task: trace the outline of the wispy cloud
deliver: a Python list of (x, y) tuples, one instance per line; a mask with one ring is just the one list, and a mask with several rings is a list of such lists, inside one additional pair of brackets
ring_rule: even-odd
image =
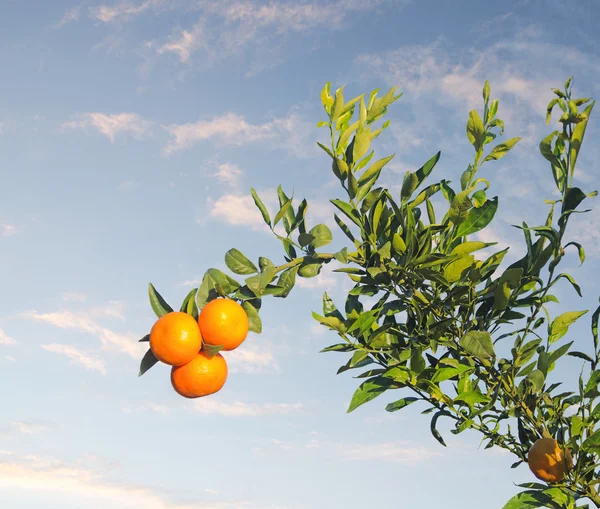
[(90, 8), (89, 15), (93, 18), (105, 23), (111, 23), (124, 21), (131, 19), (144, 13), (154, 7), (160, 7), (168, 4), (168, 0), (145, 0), (140, 3), (126, 2), (118, 3), (110, 6), (106, 5), (102, 5)]
[(274, 355), (270, 348), (264, 346), (264, 340), (260, 346), (256, 346), (248, 344), (243, 345), (234, 351), (228, 352), (227, 361), (229, 368), (232, 373), (239, 372), (253, 374), (278, 373), (280, 370)]
[(3, 236), (11, 236), (16, 234), (17, 233), (17, 229), (14, 225), (8, 224), (2, 224), (0, 227), (0, 235)]
[(132, 507), (142, 507), (146, 509), (286, 509), (282, 507), (259, 505), (248, 501), (238, 500), (229, 502), (223, 501), (214, 501), (214, 495), (209, 496), (212, 501), (199, 500), (183, 503), (170, 500), (167, 494), (159, 490), (146, 486), (133, 484), (123, 480), (114, 481), (107, 478), (114, 479), (115, 474), (113, 465), (104, 465), (94, 457), (87, 457), (82, 460), (68, 463), (56, 458), (17, 454), (10, 451), (0, 451), (0, 490), (15, 490), (25, 496), (29, 495), (44, 496), (58, 503), (75, 499), (86, 500), (87, 507), (110, 507), (114, 509), (128, 509)]
[(151, 122), (145, 120), (135, 113), (127, 113), (109, 114), (97, 112), (90, 112), (75, 115), (72, 120), (65, 122), (60, 126), (64, 129), (84, 129), (93, 128), (105, 136), (113, 143), (117, 135), (128, 134), (132, 135), (135, 139), (141, 139), (145, 137), (149, 134), (151, 127)]
[(145, 402), (139, 403), (131, 403), (125, 402), (121, 404), (121, 411), (128, 414), (151, 411), (151, 412), (158, 413), (162, 415), (166, 415), (170, 413), (170, 409), (166, 406), (149, 401)]
[(66, 356), (72, 363), (82, 366), (86, 369), (92, 371), (97, 371), (103, 375), (107, 374), (106, 368), (103, 361), (92, 356), (71, 345), (58, 344), (54, 343), (53, 344), (41, 345), (44, 350)]
[(195, 401), (193, 405), (195, 410), (200, 413), (214, 415), (220, 415), (230, 417), (252, 417), (268, 415), (281, 414), (287, 415), (287, 414), (299, 412), (304, 410), (304, 405), (301, 403), (287, 404), (289, 403), (269, 404), (255, 404), (238, 401), (227, 403), (212, 399), (203, 399)]
[[(188, 63), (193, 53), (205, 45), (204, 32), (205, 34), (205, 25), (204, 20), (200, 19), (190, 30), (182, 30), (173, 35), (168, 41), (160, 45), (155, 51), (160, 55), (170, 53), (174, 53), (178, 58), (181, 63)], [(152, 46), (152, 41), (147, 45)]]
[(241, 177), (243, 173), (240, 167), (235, 164), (229, 163), (222, 163), (217, 165), (217, 171), (212, 174), (222, 182), (232, 187), (236, 188), (239, 186)]
[(119, 317), (119, 311), (117, 307), (112, 307), (108, 306), (104, 308), (93, 308), (87, 311), (74, 312), (69, 310), (46, 313), (42, 313), (32, 310), (20, 314), (19, 317), (49, 324), (62, 329), (68, 329), (91, 334), (98, 338), (105, 348), (127, 354), (134, 358), (138, 359), (141, 353), (143, 353), (143, 348), (136, 340), (136, 336), (132, 334), (125, 334), (116, 332), (100, 324), (93, 316), (101, 316), (111, 318)]
[(0, 329), (0, 345), (14, 345), (17, 343), (15, 339), (11, 337), (2, 329)]
[(21, 434), (28, 435), (33, 435), (41, 433), (50, 429), (48, 425), (41, 422), (28, 420), (27, 421), (21, 420), (12, 420), (7, 423), (10, 429)]
[(248, 143), (264, 140), (274, 136), (274, 123), (254, 124), (248, 123), (243, 116), (232, 113), (227, 113), (209, 120), (183, 124), (174, 124), (166, 127), (171, 139), (164, 151), (168, 154), (179, 150), (186, 149), (201, 141), (215, 139), (226, 145), (235, 145), (239, 146)]
[(78, 5), (68, 9), (63, 16), (57, 23), (53, 25), (53, 28), (58, 29), (63, 27), (71, 23), (78, 21), (80, 17), (82, 9), (82, 5)]

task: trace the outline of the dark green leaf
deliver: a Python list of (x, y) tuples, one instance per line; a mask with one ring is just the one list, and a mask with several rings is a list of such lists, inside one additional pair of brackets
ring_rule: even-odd
[(355, 392), (351, 400), (347, 413), (350, 413), (360, 406), (374, 399), (383, 393), (391, 386), (393, 382), (391, 379), (378, 376), (362, 383)]
[(258, 311), (250, 302), (246, 301), (242, 303), (242, 306), (248, 316), (249, 324), (249, 331), (259, 334), (262, 332), (262, 322), (259, 315)]
[(150, 302), (152, 308), (157, 317), (161, 317), (165, 315), (173, 310), (160, 294), (159, 294), (150, 282), (148, 290)]
[(154, 355), (151, 349), (149, 349), (144, 356), (141, 362), (140, 368), (138, 376), (141, 376), (156, 364), (159, 362), (157, 358)]
[(496, 197), (491, 200), (487, 200), (480, 208), (472, 208), (469, 212), (464, 222), (460, 223), (456, 233), (456, 237), (461, 237), (470, 235), (483, 229), (491, 222), (498, 208), (498, 198)]
[(385, 409), (389, 412), (394, 412), (399, 410), (419, 400), (419, 398), (413, 397), (405, 397), (407, 398), (402, 398), (394, 402), (387, 405)]

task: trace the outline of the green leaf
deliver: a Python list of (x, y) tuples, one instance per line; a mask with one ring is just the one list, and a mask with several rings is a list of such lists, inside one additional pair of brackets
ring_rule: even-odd
[(437, 420), (442, 416), (447, 416), (448, 414), (444, 411), (438, 411), (432, 418), (430, 425), (430, 430), (433, 436), (439, 443), (445, 447), (446, 447), (446, 445), (441, 435), (436, 428)]
[(211, 358), (215, 356), (222, 350), (224, 345), (211, 345), (204, 343), (203, 343), (201, 351), (209, 358)]
[(413, 397), (405, 397), (407, 398), (402, 398), (394, 402), (387, 405), (385, 409), (389, 412), (394, 412), (399, 410), (419, 400), (419, 398)]
[(273, 227), (278, 224), (278, 223), (284, 216), (289, 210), (292, 204), (292, 198), (289, 198), (281, 207), (279, 211), (277, 213), (274, 219), (273, 223)]
[(469, 214), (469, 210), (472, 206), (471, 200), (469, 196), (471, 189), (468, 189), (455, 195), (452, 201), (450, 208), (448, 212), (448, 218), (455, 224), (459, 224), (467, 218)]
[(355, 136), (353, 145), (352, 160), (357, 163), (362, 157), (366, 155), (369, 150), (371, 141), (370, 131), (368, 128), (363, 130), (359, 127)]
[(469, 212), (465, 220), (458, 227), (456, 234), (457, 237), (467, 236), (479, 231), (486, 227), (492, 220), (498, 208), (498, 198), (496, 197), (491, 200), (487, 200), (480, 208), (472, 208)]
[(572, 176), (584, 136), (587, 125), (588, 119), (595, 104), (595, 101), (590, 103), (583, 113), (586, 119), (576, 124), (571, 137), (570, 150), (570, 167), (569, 169)]
[(246, 284), (250, 290), (258, 297), (262, 296), (268, 284), (273, 280), (275, 273), (275, 268), (268, 268), (263, 272), (259, 274), (246, 279)]
[(519, 136), (514, 138), (510, 139), (503, 143), (499, 144), (493, 148), (489, 155), (482, 161), (484, 162), (494, 160), (498, 160), (505, 156), (521, 139)]
[(259, 334), (262, 332), (262, 322), (259, 315), (258, 311), (250, 302), (246, 301), (242, 303), (242, 306), (248, 316), (249, 324), (249, 331)]
[(232, 278), (215, 268), (210, 268), (212, 269), (208, 269), (207, 274), (211, 277), (214, 282), (216, 287), (220, 288), (220, 293), (227, 295), (234, 292), (238, 290), (240, 286), (240, 284)]
[(453, 399), (454, 402), (463, 402), (470, 407), (472, 407), (479, 403), (486, 403), (490, 401), (490, 398), (484, 395), (479, 391), (467, 391), (460, 394)]
[(588, 312), (588, 309), (583, 311), (571, 312), (566, 312), (555, 318), (550, 327), (550, 335), (549, 342), (552, 343), (556, 341), (565, 335), (570, 325), (574, 323), (575, 321)]
[(338, 208), (341, 212), (358, 226), (361, 227), (361, 223), (360, 216), (356, 210), (348, 203), (338, 199), (330, 200), (332, 204)]
[(330, 229), (324, 224), (319, 224), (314, 227), (309, 231), (309, 235), (313, 235), (313, 239), (310, 243), (311, 246), (315, 248), (321, 247), (328, 244), (332, 241), (332, 235)]
[(444, 277), (448, 282), (452, 283), (457, 281), (461, 279), (463, 272), (470, 268), (473, 264), (474, 260), (474, 255), (464, 255), (456, 260), (448, 264), (444, 269)]
[(592, 316), (591, 327), (593, 337), (594, 349), (597, 353), (598, 349), (598, 324), (600, 316), (600, 305), (595, 311)]
[(427, 177), (432, 171), (435, 166), (439, 160), (441, 156), (441, 151), (438, 151), (435, 155), (428, 160), (422, 167), (417, 170), (415, 174), (417, 178), (418, 182), (417, 187), (421, 185), (421, 184)]
[(470, 241), (468, 242), (464, 242), (454, 247), (450, 254), (461, 255), (467, 254), (498, 244), (494, 242), (488, 243), (477, 241)]
[(347, 413), (350, 413), (360, 406), (374, 399), (379, 396), (389, 388), (393, 384), (393, 380), (379, 376), (368, 380), (362, 383), (355, 392), (351, 400)]
[(418, 186), (419, 182), (418, 178), (416, 174), (409, 171), (405, 173), (401, 190), (401, 199), (403, 203), (410, 198)]
[(158, 318), (162, 317), (173, 310), (160, 294), (159, 294), (150, 282), (148, 290), (151, 307)]
[(394, 155), (392, 155), (385, 158), (379, 160), (375, 162), (362, 174), (358, 180), (358, 184), (362, 185), (375, 175), (379, 173), (382, 168), (390, 161), (393, 159)]
[(507, 504), (502, 509), (523, 509), (544, 508), (552, 501), (548, 496), (543, 494), (543, 492), (535, 490), (529, 490), (519, 493), (511, 498)]
[(481, 360), (489, 359), (495, 356), (492, 338), (489, 332), (485, 331), (469, 331), (460, 339), (459, 343), (468, 353)]
[(256, 192), (254, 188), (251, 188), (251, 193), (255, 204), (261, 213), (264, 221), (271, 228), (271, 222), (269, 214), (264, 204), (259, 197)]
[(181, 306), (180, 309), (181, 312), (185, 312), (191, 315), (192, 313), (188, 311), (188, 307), (190, 300), (193, 304), (195, 295), (198, 290), (199, 289), (195, 288), (188, 293), (183, 301)]
[(156, 364), (159, 362), (157, 358), (154, 355), (151, 349), (149, 349), (144, 356), (141, 362), (140, 368), (139, 372), (138, 377), (143, 375), (145, 373)]
[(485, 128), (481, 119), (477, 111), (473, 110), (469, 113), (469, 117), (467, 125), (467, 136), (470, 142), (474, 147), (476, 151), (480, 150), (485, 140)]
[(243, 275), (247, 275), (257, 273), (258, 269), (255, 264), (251, 261), (237, 249), (233, 248), (228, 251), (225, 256), (225, 262), (227, 266), (233, 273)]
[(587, 451), (600, 452), (600, 431), (596, 431), (583, 442), (582, 447), (581, 445), (582, 450)]
[(298, 242), (302, 247), (306, 246), (310, 244), (315, 240), (314, 236), (308, 233), (301, 233), (298, 237)]
[(299, 267), (295, 266), (288, 269), (281, 273), (277, 282), (277, 285), (285, 289), (274, 297), (286, 298), (295, 284), (296, 277)]
[(139, 340), (137, 341), (140, 342), (149, 342), (150, 336), (150, 334), (147, 334)]
[(309, 278), (316, 277), (320, 273), (322, 265), (321, 261), (313, 261), (313, 259), (308, 259), (299, 267), (298, 274), (299, 276), (305, 278)]
[(568, 242), (564, 247), (565, 250), (569, 245), (573, 245), (578, 249), (578, 253), (581, 264), (581, 265), (584, 263), (585, 259), (585, 251), (583, 247), (579, 243), (575, 242)]

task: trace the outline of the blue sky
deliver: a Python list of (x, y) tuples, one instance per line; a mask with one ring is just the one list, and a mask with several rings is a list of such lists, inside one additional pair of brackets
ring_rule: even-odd
[[(44, 508), (185, 509), (356, 509), (364, 507), (500, 508), (517, 489), (513, 483), (534, 480), (525, 466), (509, 470), (513, 458), (499, 450), (478, 450), (478, 434), (445, 435), (449, 447), (443, 448), (430, 436), (428, 419), (416, 406), (390, 415), (383, 408), (398, 395), (387, 394), (347, 416), (345, 411), (358, 381), (334, 372), (347, 360), (342, 354), (318, 354), (337, 337), (316, 327), (309, 312), (319, 309), (323, 290), (340, 301), (348, 285), (328, 271), (296, 288), (287, 300), (266, 300), (262, 313), (264, 331), (227, 356), (231, 373), (225, 388), (216, 396), (194, 401), (181, 399), (171, 388), (166, 366), (157, 366), (140, 379), (136, 376), (143, 349), (137, 342), (155, 321), (145, 294), (149, 280), (176, 306), (209, 267), (224, 268), (223, 253), (235, 246), (253, 259), (263, 255), (281, 261), (281, 247), (265, 230), (248, 194), (253, 185), (273, 211), (276, 185), (308, 199), (311, 221), (332, 223), (328, 199), (338, 194), (327, 158), (314, 143), (324, 135), (314, 125), (325, 118), (318, 95), (325, 82), (346, 86), (346, 97), (396, 85), (405, 95), (390, 108), (391, 127), (376, 142), (379, 156), (397, 153), (383, 180), (396, 193), (406, 169), (414, 169), (442, 149), (436, 177), (457, 180), (472, 156), (464, 130), (469, 109), (481, 107), (481, 87), (488, 78), (506, 124), (506, 136), (524, 138), (509, 156), (483, 169), (500, 199), (500, 213), (480, 239), (514, 246), (507, 263), (519, 256), (523, 243), (513, 223), (541, 223), (547, 212), (542, 200), (554, 197), (552, 180), (536, 144), (554, 127), (544, 126), (544, 110), (556, 88), (574, 73), (576, 95), (600, 97), (600, 45), (594, 20), (600, 16), (597, 0), (572, 1), (566, 16), (558, 2), (539, 0), (509, 2), (354, 0), (331, 2), (148, 0), (125, 3), (5, 0), (0, 18), (0, 172), (0, 281), (0, 505), (14, 509)], [(582, 285), (583, 300), (567, 286), (559, 286), (553, 311), (596, 308), (600, 250), (600, 208), (595, 201), (591, 214), (574, 216), (568, 237), (584, 244), (588, 257), (582, 268), (571, 253), (562, 264)], [(588, 192), (600, 188), (598, 114), (589, 123), (575, 183)], [(590, 350), (589, 314), (568, 333), (580, 350)], [(553, 376), (573, 379), (582, 363), (570, 357)]]

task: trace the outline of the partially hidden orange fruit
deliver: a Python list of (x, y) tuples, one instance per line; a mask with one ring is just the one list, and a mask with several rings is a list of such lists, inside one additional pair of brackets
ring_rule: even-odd
[(228, 368), (225, 359), (219, 353), (211, 358), (207, 357), (203, 352), (200, 352), (188, 363), (182, 366), (174, 366), (171, 371), (171, 382), (176, 392), (182, 396), (189, 398), (196, 398), (216, 393), (224, 386), (228, 375)]
[(559, 482), (563, 480), (568, 472), (572, 467), (572, 457), (568, 449), (560, 447), (557, 441), (551, 438), (542, 438), (535, 442), (529, 451), (528, 456), (528, 464), (530, 469), (537, 478), (546, 482)]
[(150, 333), (150, 347), (156, 358), (162, 362), (172, 366), (178, 366), (186, 364), (196, 356), (202, 347), (202, 338), (199, 327), (195, 319), (186, 313), (180, 312), (170, 312), (158, 319), (153, 326)]
[(199, 327), (205, 344), (215, 346), (223, 345), (223, 351), (230, 351), (236, 349), (245, 339), (248, 333), (249, 325), (248, 315), (240, 304), (233, 300), (225, 298), (220, 298), (211, 301), (204, 306), (199, 315), (198, 320)]

